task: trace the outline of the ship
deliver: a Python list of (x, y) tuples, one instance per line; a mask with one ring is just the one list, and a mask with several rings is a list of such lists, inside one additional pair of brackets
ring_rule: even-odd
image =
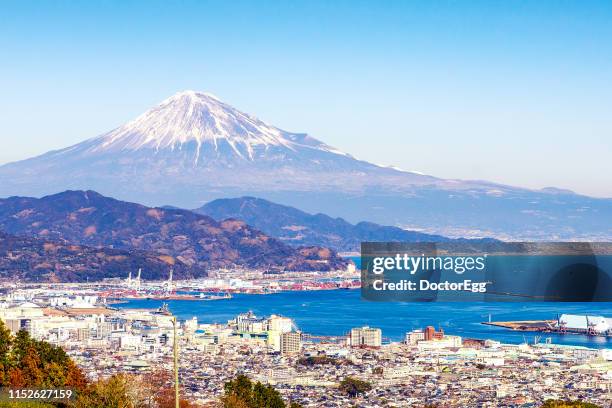
[(168, 304), (164, 302), (161, 307), (160, 307), (154, 312), (152, 313), (156, 314), (168, 316), (171, 316), (172, 314), (169, 309)]

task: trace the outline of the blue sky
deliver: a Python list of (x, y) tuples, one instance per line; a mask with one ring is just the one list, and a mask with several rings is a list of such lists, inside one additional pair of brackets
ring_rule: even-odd
[(12, 1), (2, 3), (0, 14), (0, 163), (17, 160), (79, 142), (116, 127), (179, 90), (192, 89), (211, 92), (232, 105), (286, 130), (306, 132), (359, 158), (448, 178), (483, 179), (533, 188), (554, 186), (592, 195), (612, 198), (612, 2), (580, 1), (497, 1), (247, 2)]

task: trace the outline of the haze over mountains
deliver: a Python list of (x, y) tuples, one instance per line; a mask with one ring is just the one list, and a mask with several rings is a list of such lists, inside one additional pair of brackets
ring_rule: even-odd
[[(532, 190), (479, 181), (447, 180), (376, 165), (356, 159), (306, 134), (287, 132), (240, 111), (208, 94), (186, 90), (172, 96), (132, 121), (107, 133), (70, 147), (25, 160), (0, 166), (0, 196), (25, 195), (38, 197), (66, 190), (92, 190), (121, 199), (156, 206), (168, 204), (183, 208), (196, 208), (214, 199), (244, 196), (253, 196), (296, 207), (311, 213), (323, 213), (355, 223), (364, 220), (456, 237), (488, 236), (511, 239), (594, 239), (603, 240), (612, 239), (612, 200), (591, 198), (556, 189)], [(435, 160), (435, 152), (418, 152), (430, 156)], [(377, 135), (372, 135), (372, 143), (377, 143)]]
[(194, 211), (211, 217), (218, 221), (232, 218), (241, 220), (254, 227), (291, 245), (316, 245), (328, 247), (341, 252), (359, 252), (361, 242), (374, 241), (420, 242), (436, 242), (449, 241), (446, 237), (421, 233), (390, 226), (383, 226), (369, 222), (361, 222), (354, 225), (341, 218), (333, 218), (323, 214), (309, 214), (293, 207), (285, 206), (262, 199), (251, 197), (243, 197), (234, 199), (219, 199), (211, 202)]

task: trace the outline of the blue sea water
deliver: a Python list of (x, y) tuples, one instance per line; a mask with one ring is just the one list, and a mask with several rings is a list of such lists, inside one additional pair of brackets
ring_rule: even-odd
[[(612, 303), (568, 303), (546, 302), (512, 303), (446, 303), (442, 302), (422, 303), (370, 302), (361, 299), (359, 290), (335, 290), (331, 291), (304, 291), (284, 292), (266, 295), (253, 295), (239, 294), (230, 299), (211, 301), (190, 301), (180, 300), (167, 302), (171, 311), (181, 319), (197, 317), (200, 323), (224, 323), (238, 314), (251, 310), (258, 315), (280, 314), (294, 319), (298, 327), (305, 332), (318, 335), (344, 335), (353, 327), (367, 325), (383, 329), (383, 337), (395, 341), (401, 340), (407, 331), (429, 325), (443, 328), (445, 332), (466, 338), (491, 339), (507, 343), (534, 342), (535, 333), (513, 331), (481, 324), (490, 318), (494, 321), (531, 320), (556, 319), (557, 314), (564, 313), (612, 316)], [(591, 337), (580, 335), (543, 333), (541, 341), (548, 337), (556, 344), (577, 345), (595, 348), (612, 348), (612, 338)], [(116, 306), (122, 308), (159, 308), (163, 302), (155, 300), (131, 300)]]

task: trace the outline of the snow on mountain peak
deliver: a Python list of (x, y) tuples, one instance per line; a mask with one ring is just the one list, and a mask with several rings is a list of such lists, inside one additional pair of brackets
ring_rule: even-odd
[(228, 145), (232, 154), (243, 159), (254, 160), (257, 152), (273, 147), (292, 152), (303, 148), (346, 156), (348, 155), (309, 136), (287, 132), (270, 125), (223, 102), (217, 97), (211, 94), (192, 90), (185, 90), (175, 94), (131, 121), (109, 132), (91, 140), (87, 148), (90, 153), (135, 151), (149, 149), (156, 151), (167, 150), (171, 151), (189, 149), (194, 151), (194, 164), (199, 163), (201, 152), (211, 150), (218, 152)]
[(195, 143), (199, 152), (201, 146), (208, 143), (213, 145), (216, 150), (220, 142), (228, 143), (237, 155), (252, 158), (253, 150), (256, 146), (283, 146), (292, 150), (292, 142), (284, 137), (285, 132), (245, 113), (239, 111), (210, 94), (188, 90), (175, 94), (128, 123), (98, 138), (98, 142), (90, 151), (138, 150), (148, 148), (157, 150), (168, 149), (179, 149), (187, 143)]
[(208, 98), (213, 99), (220, 102), (219, 98), (211, 93), (205, 92), (200, 92), (193, 90), (186, 90), (184, 91), (180, 91), (163, 101), (162, 104), (165, 102), (182, 98), (187, 98), (194, 101), (198, 100), (200, 98)]

